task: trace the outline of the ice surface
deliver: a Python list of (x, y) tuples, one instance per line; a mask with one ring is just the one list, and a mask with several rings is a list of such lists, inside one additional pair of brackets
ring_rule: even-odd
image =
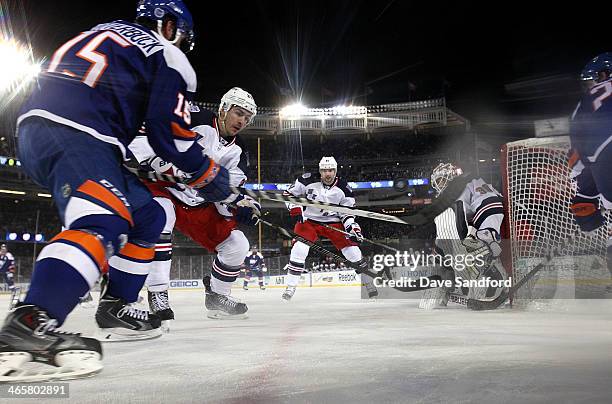
[[(504, 309), (491, 312), (472, 312), (458, 306), (430, 311), (418, 310), (418, 300), (382, 300), (371, 302), (360, 300), (358, 287), (338, 288), (299, 288), (291, 302), (285, 303), (280, 300), (282, 289), (234, 291), (234, 295), (248, 302), (250, 318), (242, 321), (217, 321), (205, 318), (201, 290), (170, 290), (170, 299), (177, 318), (171, 325), (171, 332), (156, 340), (105, 344), (105, 370), (94, 378), (70, 381), (70, 402), (79, 403), (185, 403), (190, 402), (251, 403), (302, 402), (318, 403), (463, 402), (488, 403), (543, 402), (612, 402), (612, 300), (577, 300), (557, 311), (527, 311)], [(63, 329), (90, 334), (94, 332), (94, 309), (77, 308)], [(6, 314), (8, 296), (1, 296), (0, 314)]]

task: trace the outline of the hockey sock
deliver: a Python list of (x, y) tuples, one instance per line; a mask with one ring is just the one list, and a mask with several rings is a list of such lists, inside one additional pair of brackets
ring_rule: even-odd
[(123, 249), (109, 260), (109, 280), (107, 292), (111, 296), (124, 299), (129, 303), (138, 301), (138, 295), (146, 280), (155, 253), (155, 249), (153, 243), (139, 242), (128, 242)]
[(90, 289), (89, 285), (76, 269), (67, 263), (59, 259), (53, 258), (47, 258), (37, 262), (32, 278), (30, 288), (24, 301), (24, 303), (36, 305), (47, 312), (51, 318), (56, 319), (60, 325), (64, 322), (68, 314), (77, 306), (80, 301), (80, 297), (86, 294)]
[(89, 232), (78, 230), (65, 230), (57, 235), (40, 253), (36, 263), (29, 290), (24, 302), (36, 305), (46, 311), (61, 324), (79, 302), (81, 297), (87, 293), (100, 276), (100, 270), (107, 267), (105, 248), (97, 236)]
[(229, 295), (231, 291), (231, 286), (238, 276), (240, 271), (240, 266), (233, 267), (223, 264), (217, 256), (213, 263), (211, 274), (211, 288), (213, 292), (224, 295)]
[(288, 271), (287, 278), (287, 286), (297, 286), (301, 276), (305, 268), (305, 263), (301, 263), (290, 260), (287, 266)]

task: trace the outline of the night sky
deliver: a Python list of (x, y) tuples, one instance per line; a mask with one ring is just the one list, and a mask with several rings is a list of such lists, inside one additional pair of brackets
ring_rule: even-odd
[[(446, 96), (449, 107), (470, 119), (474, 124), (491, 129), (528, 122), (533, 118), (568, 115), (579, 97), (579, 88), (575, 79), (586, 62), (596, 54), (609, 50), (608, 32), (602, 10), (593, 9), (596, 3), (585, 3), (583, 8), (564, 6), (559, 2), (533, 2), (404, 1), (400, 0), (366, 1), (362, 0), (254, 1), (193, 1), (187, 1), (196, 22), (197, 42), (190, 58), (198, 75), (199, 86), (197, 99), (216, 102), (227, 88), (237, 85), (251, 91), (261, 106), (281, 106), (299, 99), (307, 106), (330, 106), (340, 104), (377, 104)], [(37, 56), (50, 56), (56, 47), (79, 32), (100, 23), (122, 18), (133, 20), (136, 1), (11, 1), (1, 0), (9, 9), (12, 27), (20, 38), (24, 37), (24, 26)]]

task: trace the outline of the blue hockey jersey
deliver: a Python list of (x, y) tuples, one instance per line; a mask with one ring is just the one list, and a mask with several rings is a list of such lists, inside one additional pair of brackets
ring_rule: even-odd
[(265, 264), (263, 256), (258, 252), (253, 252), (245, 258), (245, 264), (249, 270), (261, 270), (265, 267)]
[(570, 123), (570, 136), (572, 148), (577, 151), (580, 158), (584, 163), (595, 162), (600, 152), (612, 139), (612, 97), (612, 79), (594, 85), (582, 99), (575, 110)]
[(189, 104), (197, 85), (196, 74), (183, 53), (163, 37), (140, 25), (124, 21), (115, 21), (95, 26), (90, 30), (81, 33), (57, 49), (47, 64), (32, 94), (21, 110), (18, 123), (29, 117), (36, 116), (75, 128), (105, 142), (117, 145), (125, 158), (127, 145), (131, 142), (144, 122), (149, 142), (156, 154), (188, 173), (195, 172), (203, 166), (205, 161), (200, 147), (195, 141), (195, 133), (189, 130), (191, 123)]

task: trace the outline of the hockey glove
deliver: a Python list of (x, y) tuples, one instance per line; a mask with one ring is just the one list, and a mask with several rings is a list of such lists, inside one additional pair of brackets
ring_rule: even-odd
[(359, 224), (353, 222), (344, 229), (351, 234), (347, 236), (348, 239), (356, 243), (361, 244), (364, 240)]
[(259, 203), (252, 198), (248, 196), (240, 195), (233, 203), (234, 207), (232, 208), (234, 217), (238, 223), (250, 226), (254, 226), (259, 223), (261, 212), (261, 207)]
[(205, 166), (197, 172), (191, 175), (189, 182), (187, 184), (195, 189), (200, 197), (209, 202), (219, 202), (228, 198), (232, 193), (229, 187), (229, 173), (227, 169), (221, 166), (211, 159), (207, 159), (209, 164)]
[(572, 198), (572, 204), (569, 206), (577, 223), (583, 232), (590, 232), (594, 231), (606, 223), (599, 207), (599, 197), (589, 198), (577, 195)]
[(501, 238), (499, 234), (495, 229), (491, 228), (485, 228), (476, 231), (476, 238), (482, 241), (487, 244), (491, 251), (492, 258), (496, 258), (501, 255), (502, 249), (500, 244)]
[(494, 257), (491, 249), (485, 241), (477, 239), (476, 237), (470, 235), (460, 242), (465, 248), (469, 256), (474, 257), (468, 260), (468, 257), (464, 257), (465, 263), (466, 277), (470, 279), (477, 279), (481, 273), (489, 267)]
[(145, 161), (142, 165), (148, 169), (157, 173), (162, 174), (173, 176), (179, 178), (177, 179), (186, 180), (188, 176), (187, 177), (186, 173), (180, 170), (171, 163), (166, 161), (159, 157), (155, 156)]
[(292, 224), (292, 228), (293, 226), (294, 228), (297, 223), (303, 223), (304, 221), (302, 210), (302, 208), (298, 206), (298, 207), (291, 208), (290, 212), (290, 216)]

